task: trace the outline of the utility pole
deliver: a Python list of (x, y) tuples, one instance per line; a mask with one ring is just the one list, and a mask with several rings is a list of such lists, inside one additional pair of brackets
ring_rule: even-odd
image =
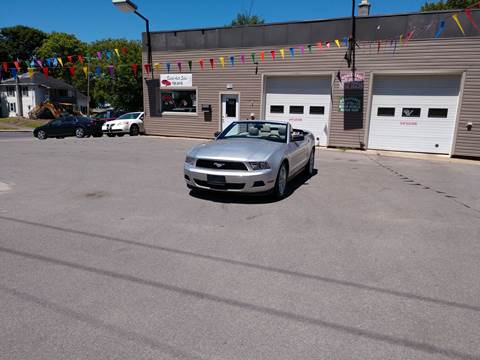
[(90, 114), (90, 62), (88, 59), (87, 64), (87, 115), (89, 118)]
[(352, 0), (352, 32), (350, 44), (351, 49), (352, 63), (352, 79), (353, 83), (355, 81), (356, 63), (355, 55), (356, 45), (356, 28), (355, 7), (355, 0)]

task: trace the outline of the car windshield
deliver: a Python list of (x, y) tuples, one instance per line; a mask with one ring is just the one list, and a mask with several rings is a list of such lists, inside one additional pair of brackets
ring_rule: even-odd
[(138, 112), (134, 113), (130, 113), (124, 114), (117, 118), (118, 119), (135, 119), (141, 114)]
[(270, 141), (286, 143), (287, 139), (287, 125), (285, 124), (265, 122), (251, 121), (253, 122), (235, 122), (231, 124), (220, 134), (218, 138), (221, 139), (248, 138), (262, 139)]

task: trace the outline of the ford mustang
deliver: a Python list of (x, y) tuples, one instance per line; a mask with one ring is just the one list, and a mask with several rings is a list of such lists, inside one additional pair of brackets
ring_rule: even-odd
[(214, 141), (196, 146), (187, 152), (184, 167), (184, 176), (187, 186), (193, 190), (208, 190), (226, 192), (259, 193), (273, 193), (278, 199), (283, 197), (287, 194), (288, 181), (303, 171), (310, 175), (314, 173), (315, 149), (315, 142), (314, 137), (310, 132), (294, 129), (289, 122), (280, 122), (250, 120), (232, 122), (222, 133), (217, 133)]

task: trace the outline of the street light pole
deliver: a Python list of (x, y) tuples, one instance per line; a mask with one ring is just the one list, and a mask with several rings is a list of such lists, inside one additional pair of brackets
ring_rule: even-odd
[(351, 46), (352, 62), (352, 79), (353, 83), (355, 81), (356, 63), (355, 55), (356, 47), (356, 28), (355, 7), (355, 0), (352, 0), (352, 32), (350, 46)]

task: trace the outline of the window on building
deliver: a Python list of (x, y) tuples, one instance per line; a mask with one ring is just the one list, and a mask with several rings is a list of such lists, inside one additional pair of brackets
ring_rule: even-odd
[(60, 90), (56, 90), (58, 91), (58, 95), (62, 97), (64, 97), (68, 96), (68, 91), (65, 89), (58, 89)]
[(168, 91), (161, 91), (160, 95), (161, 97), (161, 112), (176, 112), (183, 113), (187, 112), (192, 113), (196, 113), (196, 96), (197, 98), (196, 90), (170, 90)]
[(7, 96), (15, 96), (15, 87), (11, 86), (7, 86)]
[(226, 117), (235, 117), (237, 116), (236, 112), (237, 100), (234, 98), (227, 98), (226, 101), (225, 107)]
[(10, 112), (16, 112), (16, 103), (9, 103), (9, 108)]
[(377, 116), (390, 117), (396, 116), (395, 115), (395, 108), (393, 107), (379, 107), (377, 110)]
[(447, 118), (448, 116), (448, 109), (442, 108), (430, 108), (428, 112), (428, 117), (431, 118)]
[(29, 96), (29, 88), (27, 86), (23, 86), (22, 88), (21, 86), (22, 96), (27, 97)]
[(290, 114), (304, 114), (304, 107), (302, 106), (290, 106), (290, 108), (289, 110)]
[(310, 106), (310, 115), (324, 115), (325, 111), (325, 107), (323, 106)]
[(283, 114), (284, 112), (284, 106), (282, 105), (271, 105), (270, 108), (270, 113), (279, 114)]
[(402, 117), (420, 117), (421, 115), (421, 109), (419, 108), (403, 108), (402, 111)]

